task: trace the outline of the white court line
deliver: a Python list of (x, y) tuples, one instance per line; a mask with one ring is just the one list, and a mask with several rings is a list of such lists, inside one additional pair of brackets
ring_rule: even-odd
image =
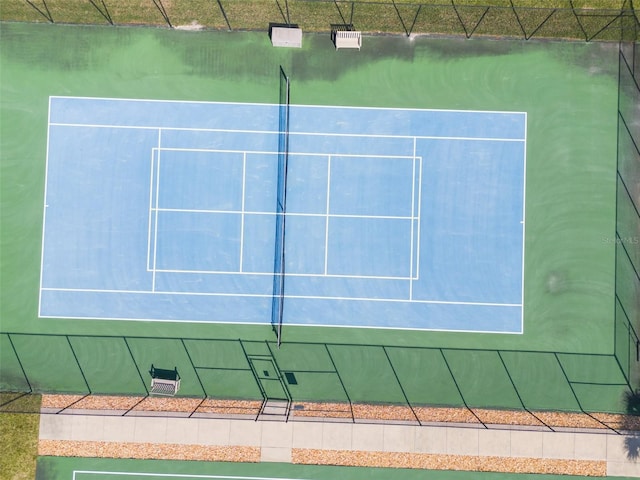
[(523, 142), (525, 139), (494, 137), (470, 137), (448, 136), (422, 135), (407, 135), (385, 134), (368, 134), (364, 133), (360, 134), (352, 133), (345, 133), (333, 132), (329, 133), (317, 132), (299, 132), (291, 132), (291, 135), (310, 136), (325, 136), (344, 137), (367, 138), (411, 139), (445, 140), (468, 141), (485, 141), (508, 142)]
[(328, 259), (329, 237), (329, 231), (330, 209), (330, 193), (331, 171), (331, 155), (329, 155), (327, 159), (327, 173), (326, 210), (325, 233), (324, 258), (324, 275), (327, 276), (328, 272)]
[[(359, 297), (325, 296), (297, 295), (284, 295), (286, 299), (328, 300), (351, 301), (358, 302), (405, 303), (452, 305), (481, 306), (490, 307), (522, 307), (522, 304), (483, 302), (466, 302), (434, 300), (413, 300), (410, 302), (405, 298), (381, 298)], [(68, 288), (53, 288), (47, 287), (43, 291), (78, 292), (91, 293), (114, 293), (129, 294), (152, 295), (173, 295), (196, 296), (227, 297), (266, 298), (273, 298), (273, 293), (261, 294), (229, 293), (203, 292), (197, 292), (153, 291), (145, 291), (111, 290)]]
[[(366, 138), (409, 139), (413, 138), (434, 140), (457, 141), (520, 142), (524, 142), (525, 138), (479, 137), (457, 136), (432, 136), (426, 135), (422, 136), (410, 135), (380, 134), (356, 134), (332, 132), (325, 133), (317, 132), (290, 132), (289, 135), (309, 136), (345, 137)], [(56, 123), (50, 123), (54, 126), (77, 128), (95, 128), (128, 129), (153, 130), (162, 129), (168, 131), (182, 131), (205, 132), (230, 133), (255, 134), (263, 135), (268, 134), (279, 134), (279, 131), (267, 130), (251, 130), (179, 127), (153, 126), (120, 125), (98, 124)], [(174, 150), (189, 150), (200, 151), (197, 149), (183, 149), (177, 148)], [(254, 152), (257, 153), (268, 153), (275, 154), (274, 152)], [(295, 152), (290, 152), (290, 154), (299, 155)]]
[[(523, 155), (523, 188), (522, 221), (522, 263), (521, 298), (521, 303), (524, 304), (525, 286), (525, 243), (526, 238), (525, 234), (526, 230), (526, 178), (527, 156), (527, 125), (528, 119), (525, 112), (525, 139)], [(521, 329), (520, 333), (524, 333), (524, 307), (521, 314)]]
[[(266, 155), (278, 156), (280, 152), (268, 150), (234, 149), (190, 148), (165, 147), (160, 150), (166, 151), (177, 152), (217, 153), (249, 154)], [(410, 155), (390, 155), (370, 154), (366, 153), (362, 154), (344, 153), (305, 152), (300, 152), (290, 151), (288, 155), (300, 156), (323, 157), (330, 155), (337, 157), (356, 158), (382, 158), (402, 160), (412, 160), (414, 157)], [(334, 136), (332, 135), (322, 135), (325, 136)], [(393, 137), (396, 138), (405, 138), (403, 137)]]
[[(405, 137), (411, 139), (413, 147), (411, 155), (377, 155), (355, 154), (335, 154), (337, 157), (383, 158), (389, 158), (407, 160), (411, 160), (412, 164), (411, 217), (383, 215), (334, 215), (340, 218), (373, 219), (393, 219), (410, 220), (410, 240), (409, 244), (410, 254), (410, 272), (409, 279), (413, 278), (414, 244), (413, 232), (414, 228), (415, 192), (415, 163), (417, 159), (422, 163), (422, 157), (416, 155), (417, 149), (417, 139), (413, 137)], [(324, 265), (324, 275), (328, 275), (329, 226), (331, 217), (330, 212), (331, 164), (332, 154), (305, 153), (300, 155), (327, 157), (327, 196), (325, 220)], [(242, 215), (241, 224), (244, 220), (244, 216), (248, 214), (263, 215), (277, 215), (277, 212), (246, 212), (243, 205), (240, 211), (234, 210), (194, 209), (161, 209), (160, 211), (200, 213), (234, 213)], [(160, 149), (166, 151), (217, 153), (242, 153), (245, 160), (247, 153), (256, 153), (247, 150), (221, 149), (203, 149), (166, 147)], [(320, 217), (324, 214), (293, 213), (288, 211), (286, 215), (310, 217), (315, 216)], [(411, 299), (413, 285), (410, 280), (409, 290), (410, 288), (409, 299)], [(279, 152), (260, 152), (275, 155)], [(243, 182), (243, 203), (245, 186)], [(242, 249), (241, 251), (241, 266), (242, 264)]]
[[(497, 330), (477, 330), (455, 329), (433, 328), (423, 328), (396, 326), (347, 325), (316, 324), (300, 323), (286, 323), (290, 326), (329, 328), (350, 328), (365, 329), (415, 331), (426, 332), (424, 331), (463, 333), (471, 333), (475, 334), (482, 333), (514, 335), (520, 335), (522, 332), (517, 332)], [(204, 320), (188, 318), (180, 319), (144, 318), (128, 317), (103, 317), (98, 320), (113, 321), (129, 321), (152, 322), (181, 324), (190, 323), (202, 324), (239, 325), (251, 325), (264, 326), (269, 324), (265, 322), (249, 322), (247, 321), (231, 322), (227, 320), (220, 320), (210, 319)], [(64, 316), (46, 315), (41, 318), (60, 319), (96, 320), (96, 317), (72, 316)]]
[[(258, 211), (225, 210), (207, 209), (192, 209), (170, 208), (156, 208), (160, 212), (209, 213), (215, 214), (258, 215), (276, 216), (274, 215), (283, 215), (283, 213)], [(329, 217), (342, 218), (371, 219), (382, 219), (405, 220), (418, 220), (418, 217), (393, 216), (383, 215), (362, 215), (340, 214), (330, 214)], [(286, 216), (319, 217), (326, 217), (326, 213), (308, 213), (288, 212), (287, 210)]]
[[(484, 333), (512, 335), (520, 335), (522, 332), (516, 332), (497, 330), (473, 330), (459, 329), (425, 328), (407, 327), (397, 326), (343, 325), (310, 324), (300, 323), (286, 323), (291, 326), (330, 328), (350, 328), (365, 329), (388, 330), (417, 331), (451, 332), (456, 333)], [(113, 321), (130, 321), (153, 322), (181, 324), (190, 323), (204, 324), (245, 325), (251, 325), (264, 326), (269, 324), (265, 322), (249, 322), (247, 321), (231, 322), (227, 320), (219, 320), (209, 319), (205, 320), (186, 318), (177, 320), (175, 319), (150, 318), (120, 317), (102, 317), (98, 320)], [(47, 315), (40, 318), (63, 319), (92, 320), (95, 321), (97, 317), (71, 316), (63, 316)]]
[[(413, 273), (414, 251), (414, 222), (412, 218), (410, 228), (410, 261), (409, 278), (410, 276), (409, 285), (409, 300), (411, 301), (413, 298)], [(413, 142), (413, 153), (414, 157), (412, 163), (412, 179), (411, 202), (411, 216), (413, 217), (415, 214), (415, 193), (416, 171), (416, 162), (415, 158), (416, 150), (416, 145), (417, 141), (414, 137)]]
[(243, 272), (243, 261), (244, 239), (245, 213), (245, 197), (246, 189), (245, 191), (246, 179), (246, 152), (243, 155), (242, 180), (242, 189), (241, 212), (241, 221), (240, 244), (239, 272)]
[(305, 480), (279, 477), (258, 477), (238, 476), (216, 475), (194, 474), (155, 473), (151, 472), (129, 472), (107, 471), (97, 471), (75, 470), (73, 472), (73, 480), (76, 480), (76, 474), (89, 475), (93, 474), (98, 475), (129, 476), (142, 476), (159, 477), (174, 478), (197, 479), (228, 480)]
[[(525, 127), (525, 139), (505, 139), (462, 137), (410, 137), (413, 138), (425, 138), (451, 140), (477, 140), (500, 141), (511, 141), (524, 142), (526, 151), (526, 126)], [(320, 134), (314, 131), (312, 135), (333, 136), (353, 136), (402, 138), (402, 136), (392, 135), (367, 135), (326, 133)], [(159, 129), (164, 128), (168, 130), (182, 130), (201, 131), (205, 130), (216, 131), (221, 131), (214, 129), (207, 129), (151, 127), (104, 126), (111, 128), (142, 128), (146, 129), (157, 128)], [(524, 222), (523, 225), (523, 265), (522, 302), (524, 298)], [(392, 110), (396, 111), (413, 110), (421, 110), (419, 109), (413, 109), (383, 108), (382, 110)], [(419, 241), (418, 244), (418, 249), (416, 253), (417, 261), (416, 270), (419, 270)], [(504, 113), (512, 114), (520, 112), (505, 112), (489, 111), (485, 113), (497, 114)], [(175, 102), (178, 103), (226, 103), (224, 102)], [(458, 110), (432, 110), (431, 111), (455, 112)], [(459, 110), (459, 112), (466, 113), (473, 113), (473, 111), (465, 110)], [(413, 210), (411, 219), (412, 223), (411, 229), (415, 220)], [(44, 224), (43, 226), (43, 259), (44, 257)], [(277, 130), (273, 132), (270, 131), (262, 133), (278, 134)], [(51, 116), (51, 96), (50, 98), (49, 116)], [(422, 164), (420, 161), (420, 178), (422, 175)], [(420, 213), (418, 213), (417, 221), (420, 226)], [(156, 236), (155, 240), (157, 243), (157, 219), (156, 222)], [(422, 187), (420, 182), (419, 198), (421, 196), (421, 191)], [(243, 132), (239, 130), (228, 130), (231, 132)], [(365, 109), (376, 109), (365, 107), (355, 107)], [(372, 155), (360, 155), (364, 157), (372, 157)], [(523, 202), (523, 222), (524, 220), (524, 200)], [(329, 106), (319, 106), (326, 108), (334, 108)], [(251, 133), (260, 133), (256, 131), (247, 131)], [(59, 125), (74, 126), (70, 124), (61, 124)], [(418, 239), (420, 234), (420, 230), (418, 226)], [(49, 127), (52, 125), (49, 117)], [(58, 97), (61, 98), (74, 98), (72, 97)], [(233, 102), (227, 102), (230, 104), (237, 104)], [(85, 127), (89, 125), (76, 125)], [(274, 154), (276, 152), (263, 152)], [(525, 166), (526, 164), (526, 152), (525, 153)], [(420, 210), (420, 202), (417, 210)], [(42, 284), (42, 273), (41, 275), (41, 286)], [(47, 147), (47, 157), (48, 155), (48, 145)], [(341, 107), (344, 108), (353, 108), (351, 107)], [(145, 101), (139, 99), (136, 101)], [(162, 103), (167, 101), (158, 101)], [(525, 122), (526, 120), (526, 111), (525, 113)], [(323, 156), (326, 154), (317, 154)], [(415, 198), (412, 197), (412, 203)], [(116, 99), (121, 101), (124, 99)], [(303, 153), (299, 155), (307, 155)], [(156, 196), (156, 204), (158, 203)], [(157, 218), (157, 210), (156, 212), (156, 220)], [(413, 234), (411, 240), (413, 242)]]
[[(153, 254), (152, 275), (152, 291), (156, 290), (155, 289), (156, 277), (157, 255), (158, 227), (158, 222), (159, 214), (158, 210), (159, 204), (159, 193), (161, 162), (161, 151), (159, 148), (157, 158), (156, 184), (155, 195), (155, 213), (154, 236)], [(162, 129), (158, 129), (158, 146), (160, 149), (161, 141)]]
[[(364, 329), (387, 330), (418, 331), (423, 332), (427, 331), (434, 332), (470, 333), (477, 334), (481, 333), (490, 334), (495, 334), (518, 335), (522, 332), (517, 332), (498, 330), (478, 330), (456, 329), (434, 328), (424, 328), (395, 326), (383, 326), (361, 325), (333, 325), (302, 323), (287, 323), (287, 326), (317, 327), (324, 328), (351, 328)], [(195, 322), (200, 323), (197, 319)], [(223, 322), (214, 322), (217, 323), (225, 323)], [(112, 319), (116, 321), (120, 319)], [(161, 322), (165, 320), (157, 320)]]
[[(420, 262), (421, 240), (421, 215), (422, 193), (423, 164), (423, 159), (424, 158), (420, 157), (419, 168), (419, 179), (418, 198), (417, 225), (417, 236), (416, 241), (417, 245), (416, 252), (416, 266), (415, 279), (419, 281), (420, 275)], [(412, 216), (414, 213), (412, 211)]]
[(45, 169), (44, 187), (43, 210), (42, 235), (41, 248), (40, 282), (40, 288), (38, 298), (38, 315), (41, 311), (43, 280), (44, 266), (45, 244), (45, 236), (46, 220), (48, 204), (47, 192), (48, 182), (49, 156), (50, 143), (51, 117), (51, 96), (49, 100), (47, 124), (47, 129)]
[(172, 269), (156, 269), (157, 273), (182, 274), (226, 275), (257, 276), (267, 276), (271, 277), (276, 276), (296, 277), (327, 278), (346, 278), (357, 279), (380, 280), (390, 280), (407, 281), (412, 279), (410, 277), (402, 276), (383, 276), (363, 275), (341, 274), (317, 273), (289, 273), (291, 272), (282, 273), (250, 271), (229, 271), (207, 270)]
[(152, 235), (151, 234), (153, 211), (154, 175), (155, 155), (156, 150), (154, 147), (151, 151), (151, 166), (150, 170), (149, 191), (150, 189), (149, 198), (149, 207), (148, 230), (147, 255), (146, 267), (147, 271), (150, 271), (151, 240)]
[[(279, 108), (280, 104), (249, 102), (230, 102), (214, 101), (170, 100), (152, 99), (130, 98), (103, 97), (54, 95), (49, 98), (53, 99), (90, 100), (124, 102), (172, 103), (193, 104), (221, 105), (256, 106), (275, 106)], [(431, 109), (387, 107), (370, 107), (337, 105), (314, 105), (300, 104), (293, 107), (318, 108), (339, 108), (357, 110), (407, 111), (443, 112), (456, 113), (470, 113), (507, 114), (511, 115), (526, 114), (526, 112), (512, 111), (472, 110), (448, 109)]]

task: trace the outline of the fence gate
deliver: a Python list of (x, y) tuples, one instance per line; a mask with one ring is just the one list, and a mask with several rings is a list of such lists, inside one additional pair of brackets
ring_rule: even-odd
[(271, 356), (261, 355), (253, 355), (248, 357), (252, 369), (259, 384), (264, 400), (260, 412), (259, 419), (264, 420), (272, 420), (285, 421), (288, 419), (291, 403), (290, 395), (281, 375)]

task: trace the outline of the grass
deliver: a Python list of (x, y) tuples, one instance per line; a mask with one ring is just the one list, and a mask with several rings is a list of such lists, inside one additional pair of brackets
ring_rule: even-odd
[[(30, 411), (35, 412), (39, 410), (40, 396), (30, 395), (26, 397), (20, 397), (14, 402), (4, 405), (0, 411), (0, 460), (0, 480), (30, 480), (35, 478), (37, 452), (39, 417), (39, 413), (14, 413), (13, 409), (20, 410), (25, 407)], [(15, 394), (2, 393), (0, 397), (0, 404), (4, 404), (14, 398)], [(15, 403), (22, 404), (17, 409)]]
[[(478, 34), (523, 37), (529, 37), (533, 34), (542, 37), (617, 40), (618, 22), (614, 21), (619, 10), (631, 6), (631, 0), (569, 0), (545, 0), (543, 9), (539, 0), (513, 0), (517, 15), (511, 10), (512, 0), (458, 0), (454, 9), (449, 0), (398, 0), (394, 3), (388, 0), (375, 0), (358, 2), (319, 0), (193, 0), (187, 2), (164, 0), (155, 3), (150, 0), (109, 0), (105, 2), (79, 2), (75, 0), (41, 0), (30, 4), (22, 0), (3, 0), (0, 10), (0, 20), (9, 21), (69, 23), (74, 24), (102, 24), (109, 23), (129, 25), (182, 26), (196, 23), (209, 29), (266, 30), (269, 22), (296, 23), (306, 31), (327, 31), (334, 23), (352, 23), (362, 31), (376, 33), (434, 33), (464, 35)], [(601, 15), (590, 17), (588, 10), (601, 9)], [(579, 10), (579, 22), (571, 10), (572, 5)], [(600, 30), (611, 23), (607, 33)], [(485, 6), (498, 7), (487, 10)]]

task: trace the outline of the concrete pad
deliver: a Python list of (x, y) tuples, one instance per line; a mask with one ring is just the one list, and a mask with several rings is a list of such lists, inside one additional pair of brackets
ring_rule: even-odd
[(383, 425), (377, 424), (355, 424), (352, 428), (352, 449), (359, 451), (382, 451), (384, 444), (383, 438), (384, 436), (384, 429)]
[(495, 456), (506, 457), (510, 456), (511, 438), (511, 432), (507, 430), (488, 430), (484, 429), (478, 431), (478, 454), (481, 456)]
[(427, 426), (425, 427), (416, 427), (415, 431), (414, 450), (417, 453), (447, 454), (447, 428), (443, 427), (435, 427)]
[(323, 423), (322, 446), (323, 449), (334, 450), (352, 450), (352, 424)]
[(607, 462), (607, 472), (606, 470), (607, 477), (622, 477), (627, 478), (636, 477), (640, 477), (640, 463), (631, 461), (625, 462), (619, 462), (615, 461), (613, 462)]
[(566, 432), (542, 432), (542, 457), (550, 459), (575, 459), (575, 434)]
[(230, 425), (229, 440), (229, 445), (236, 446), (260, 446), (261, 444), (262, 427), (265, 422), (247, 421), (231, 421)]
[(105, 418), (100, 416), (72, 415), (64, 416), (71, 425), (71, 439), (78, 441), (101, 441), (103, 434)]
[(40, 413), (43, 414), (55, 414), (61, 411), (63, 409), (58, 407), (54, 408), (47, 407), (43, 407), (40, 409)]
[(626, 435), (607, 435), (607, 461), (611, 461), (621, 463), (626, 463), (630, 465), (640, 464), (640, 433), (636, 434)]
[(166, 438), (168, 443), (177, 444), (198, 444), (198, 429), (197, 420), (189, 418), (171, 418), (167, 420), (167, 427)]
[(458, 428), (444, 427), (447, 431), (446, 446), (447, 444), (447, 454), (464, 455), (470, 455), (477, 456), (479, 453), (479, 431), (475, 428)]
[(575, 458), (581, 460), (605, 460), (607, 457), (607, 434), (577, 434), (575, 440)]
[(606, 435), (606, 460), (609, 461), (626, 463), (634, 460), (634, 455), (640, 455), (640, 436), (632, 435)]
[(293, 441), (293, 427), (291, 423), (277, 422), (265, 422), (262, 426), (261, 443), (262, 447), (284, 447), (291, 449)]
[(415, 444), (415, 429), (418, 427), (412, 426), (390, 425), (384, 425), (384, 446), (383, 450), (386, 452), (414, 452)]
[(322, 447), (323, 424), (318, 422), (293, 422), (293, 437), (292, 448), (317, 449), (323, 448)]
[(130, 417), (109, 417), (105, 419), (103, 429), (103, 440), (107, 442), (134, 442), (135, 434), (136, 418)]
[(39, 437), (40, 439), (53, 440), (71, 440), (72, 433), (71, 428), (71, 424), (65, 420), (64, 416), (52, 414), (40, 414)]
[(292, 463), (292, 453), (291, 448), (281, 447), (262, 447), (261, 452), (261, 456), (260, 461), (265, 462)]
[(302, 31), (300, 28), (282, 27), (273, 26), (270, 33), (272, 45), (278, 47), (285, 47), (302, 48)]
[(231, 420), (223, 419), (198, 419), (197, 442), (203, 445), (226, 446), (230, 444), (230, 430)]
[(511, 433), (511, 456), (514, 457), (541, 458), (543, 453), (543, 433), (547, 432), (524, 431), (512, 430)]
[(134, 442), (164, 443), (166, 442), (167, 424), (167, 417), (135, 417)]

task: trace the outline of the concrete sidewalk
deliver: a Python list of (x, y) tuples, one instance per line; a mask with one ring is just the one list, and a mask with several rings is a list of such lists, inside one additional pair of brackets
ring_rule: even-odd
[(71, 414), (54, 414), (42, 413), (40, 423), (40, 440), (98, 441), (103, 442), (173, 444), (219, 446), (243, 446), (260, 448), (261, 461), (292, 462), (292, 449), (306, 449), (351, 451), (421, 453), (470, 456), (605, 461), (608, 476), (640, 477), (640, 459), (629, 459), (627, 444), (640, 447), (640, 436), (626, 436), (613, 433), (528, 431), (519, 429), (484, 429), (467, 427), (340, 423), (324, 421), (300, 421), (280, 422), (233, 419), (189, 418)]

